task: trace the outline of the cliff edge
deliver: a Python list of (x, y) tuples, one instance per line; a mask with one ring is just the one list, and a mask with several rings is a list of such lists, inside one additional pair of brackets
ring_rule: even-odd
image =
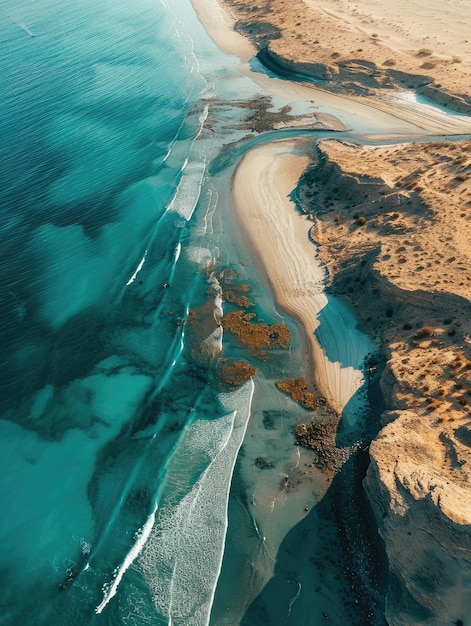
[(381, 147), (363, 147), (347, 142), (327, 140), (320, 142), (311, 167), (303, 174), (298, 191), (300, 204), (313, 218), (312, 237), (319, 245), (318, 254), (329, 272), (329, 289), (355, 306), (361, 326), (377, 341), (386, 363), (379, 380), (387, 410), (381, 417), (382, 429), (369, 448), (371, 461), (364, 483), (389, 560), (390, 578), (386, 602), (386, 617), (390, 626), (466, 624), (471, 612), (471, 379), (470, 227), (471, 207), (471, 142), (410, 144)]
[[(388, 16), (387, 3), (376, 3), (374, 12), (368, 2), (348, 3), (305, 0), (263, 0), (255, 5), (247, 0), (222, 0), (236, 21), (235, 28), (259, 47), (259, 57), (263, 64), (280, 74), (285, 72), (316, 81), (321, 89), (357, 96), (378, 96), (392, 90), (413, 90), (435, 102), (463, 114), (471, 114), (471, 48), (466, 33), (460, 26), (468, 20), (468, 9), (462, 4), (450, 8), (437, 4), (424, 21), (421, 7), (417, 6), (414, 14), (408, 19), (406, 10), (393, 12)], [(410, 2), (404, 9), (414, 6)], [(452, 26), (446, 29), (448, 21)]]

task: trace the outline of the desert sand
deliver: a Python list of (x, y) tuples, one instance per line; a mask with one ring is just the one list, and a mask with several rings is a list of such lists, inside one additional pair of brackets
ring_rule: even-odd
[(398, 0), (394, 2), (373, 2), (366, 0), (304, 0), (307, 5), (334, 17), (342, 22), (371, 37), (374, 35), (389, 48), (405, 54), (412, 54), (423, 48), (432, 48), (432, 54), (445, 59), (453, 55), (458, 56), (465, 62), (471, 61), (471, 37), (468, 32), (471, 21), (471, 4), (462, 0)]
[(394, 3), (384, 1), (368, 2), (293, 0), (289, 3), (282, 0), (266, 0), (255, 7), (247, 0), (224, 0), (236, 22), (236, 27), (267, 53), (270, 60), (289, 71), (298, 71), (319, 80), (318, 86), (323, 89), (355, 96), (385, 96), (382, 92), (397, 89), (413, 89), (461, 113), (471, 112), (471, 52), (467, 30), (471, 10), (468, 3), (452, 0), (426, 2), (422, 0)]

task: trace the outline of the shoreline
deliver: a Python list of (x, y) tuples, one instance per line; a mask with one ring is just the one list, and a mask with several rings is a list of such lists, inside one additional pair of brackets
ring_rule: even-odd
[[(307, 235), (311, 223), (296, 211), (289, 194), (300, 184), (303, 209), (317, 217), (315, 238), (321, 245), (319, 253), (329, 271), (331, 292), (342, 295), (355, 307), (363, 327), (378, 343), (387, 364), (374, 374), (385, 403), (382, 416), (376, 416), (379, 433), (368, 447), (369, 465), (363, 480), (356, 486), (370, 505), (384, 548), (392, 581), (384, 593), (384, 616), (390, 626), (406, 623), (463, 623), (463, 617), (469, 615), (471, 596), (463, 581), (471, 568), (471, 541), (465, 527), (469, 526), (469, 469), (471, 461), (471, 350), (469, 346), (469, 249), (468, 216), (471, 205), (469, 141), (459, 145), (449, 141), (454, 134), (470, 135), (471, 117), (446, 113), (454, 97), (471, 103), (469, 61), (449, 59), (439, 63), (433, 50), (412, 51), (413, 63), (378, 61), (387, 48), (372, 33), (361, 59), (347, 59), (357, 40), (350, 23), (343, 31), (344, 41), (332, 31), (339, 52), (329, 53), (329, 31), (323, 30), (324, 41), (306, 41), (317, 36), (311, 15), (290, 21), (303, 2), (286, 5), (277, 0), (247, 12), (246, 0), (225, 0), (239, 19), (238, 29), (255, 42), (265, 39), (285, 70), (297, 71), (327, 62), (333, 77), (331, 91), (253, 73), (246, 63), (238, 68), (268, 94), (310, 102), (335, 114), (365, 140), (377, 134), (407, 138), (407, 144), (376, 147), (326, 140), (321, 162), (299, 180), (308, 156), (294, 155), (301, 139), (271, 142), (248, 151), (233, 173), (233, 201), (241, 226), (282, 310), (302, 324), (311, 356), (306, 355), (318, 388), (336, 413), (341, 412), (360, 385), (328, 359), (314, 335), (327, 299), (323, 275), (316, 274), (315, 250)], [(455, 80), (461, 73), (466, 79), (461, 96), (447, 85), (433, 84), (451, 68)], [(415, 101), (424, 86), (438, 92), (426, 94), (434, 105)], [(321, 341), (328, 351), (329, 331), (339, 332), (336, 325), (328, 325)], [(412, 142), (429, 135), (442, 136), (428, 145)], [(256, 19), (268, 15), (267, 22), (251, 32)], [(414, 548), (405, 552), (403, 543), (414, 535)], [(322, 63), (309, 63), (319, 52), (325, 54)], [(417, 72), (417, 66), (431, 71), (426, 77)], [(279, 29), (279, 36), (268, 36), (269, 29)], [(307, 45), (305, 58), (298, 44)], [(336, 324), (345, 322), (339, 314)], [(388, 87), (387, 78), (396, 77)]]
[(233, 27), (236, 19), (230, 14), (229, 9), (225, 4), (224, 6), (217, 0), (190, 0), (194, 10), (199, 20), (210, 37), (222, 52), (230, 56), (238, 56), (242, 63), (247, 63), (257, 52), (255, 46), (250, 42), (248, 38), (235, 31)]
[(261, 268), (273, 290), (277, 305), (301, 324), (308, 346), (304, 356), (310, 367), (310, 378), (335, 412), (340, 415), (364, 382), (361, 371), (351, 365), (343, 368), (341, 361), (329, 360), (327, 352), (337, 351), (341, 354), (349, 353), (350, 360), (360, 366), (364, 357), (365, 342), (359, 341), (351, 323), (342, 328), (344, 321), (339, 311), (333, 311), (333, 316), (337, 318), (339, 333), (332, 333), (332, 346), (321, 346), (315, 334), (320, 324), (318, 317), (329, 303), (324, 290), (325, 272), (316, 256), (316, 248), (309, 238), (312, 222), (297, 212), (294, 204), (289, 198), (310, 159), (307, 155), (292, 154), (300, 141), (282, 140), (257, 147), (246, 154), (239, 163), (234, 173), (232, 183), (233, 202), (238, 221), (248, 240)]
[[(332, 93), (343, 93), (350, 96), (372, 96), (377, 99), (385, 91), (412, 88), (453, 110), (470, 114), (471, 107), (471, 47), (463, 28), (471, 11), (456, 0), (434, 1), (434, 11), (425, 10), (420, 0), (409, 2), (400, 15), (390, 9), (385, 1), (376, 2), (373, 14), (367, 0), (360, 0), (353, 5), (349, 0), (337, 0), (332, 8), (332, 0), (324, 0), (320, 3), (307, 0), (293, 0), (288, 4), (280, 0), (267, 0), (265, 4), (254, 7), (246, 0), (221, 0), (237, 20), (237, 29), (287, 68), (322, 80), (326, 90)], [(398, 45), (397, 30), (402, 30), (409, 42), (405, 45)], [(420, 24), (425, 31), (420, 34)]]
[[(191, 0), (194, 9), (205, 30), (220, 50), (229, 55), (239, 57), (241, 63), (238, 70), (241, 74), (248, 77), (257, 85), (272, 96), (299, 101), (312, 102), (319, 110), (331, 113), (336, 110), (346, 117), (340, 120), (352, 127), (356, 133), (372, 135), (385, 131), (364, 129), (372, 124), (381, 128), (388, 127), (387, 136), (404, 135), (410, 137), (427, 135), (440, 135), (445, 131), (448, 135), (471, 134), (471, 118), (458, 115), (451, 116), (437, 106), (418, 105), (400, 94), (410, 94), (405, 85), (400, 89), (383, 89), (374, 94), (366, 95), (356, 95), (352, 93), (337, 93), (319, 85), (284, 80), (253, 71), (248, 64), (249, 60), (257, 55), (259, 48), (253, 42), (248, 34), (243, 35), (233, 29), (237, 18), (230, 1), (208, 0)], [(291, 71), (296, 71), (295, 66), (303, 64), (299, 57), (292, 60), (286, 59)], [(275, 54), (280, 61), (285, 58)]]

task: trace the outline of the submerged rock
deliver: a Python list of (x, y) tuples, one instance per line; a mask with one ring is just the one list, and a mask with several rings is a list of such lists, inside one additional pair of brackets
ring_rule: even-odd
[(241, 360), (221, 359), (218, 364), (217, 368), (218, 378), (226, 387), (237, 387), (241, 385), (246, 381), (254, 376), (256, 371), (256, 368), (247, 362)]
[(255, 464), (258, 468), (263, 469), (268, 469), (273, 467), (272, 463), (267, 462), (266, 460), (261, 457), (257, 457), (255, 461)]
[(256, 314), (240, 311), (232, 311), (225, 314), (222, 320), (223, 329), (235, 335), (243, 344), (252, 349), (256, 350), (277, 348), (288, 349), (288, 345), (290, 337), (288, 327), (283, 324), (265, 324), (252, 321)]

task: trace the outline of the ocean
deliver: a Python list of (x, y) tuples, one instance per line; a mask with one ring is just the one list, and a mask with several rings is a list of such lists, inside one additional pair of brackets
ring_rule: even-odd
[[(237, 127), (248, 111), (239, 102), (260, 96), (260, 89), (236, 72), (237, 60), (223, 55), (207, 37), (187, 0), (90, 1), (6, 0), (2, 1), (0, 79), (2, 114), (0, 118), (1, 236), (0, 296), (2, 353), (0, 443), (0, 623), (11, 626), (110, 624), (197, 626), (228, 624), (316, 624), (338, 611), (338, 596), (349, 586), (337, 562), (340, 542), (328, 512), (322, 535), (312, 533), (323, 524), (321, 512), (310, 527), (311, 539), (306, 542), (306, 511), (321, 501), (328, 487), (325, 475), (313, 467), (310, 453), (294, 445), (293, 425), (305, 419), (303, 410), (274, 389), (274, 380), (298, 375), (303, 366), (300, 329), (276, 309), (270, 289), (256, 267), (232, 213), (229, 191), (235, 157), (221, 146), (240, 140), (246, 132)], [(269, 324), (284, 322), (291, 331), (289, 351), (275, 349), (260, 359), (219, 327), (226, 285), (249, 295), (257, 319)], [(239, 385), (221, 379), (221, 367), (243, 361), (258, 370)], [(324, 576), (306, 550), (322, 551), (322, 543), (329, 542), (333, 575)], [(287, 475), (309, 481), (305, 489), (285, 489)], [(283, 550), (300, 556), (283, 565)]]

